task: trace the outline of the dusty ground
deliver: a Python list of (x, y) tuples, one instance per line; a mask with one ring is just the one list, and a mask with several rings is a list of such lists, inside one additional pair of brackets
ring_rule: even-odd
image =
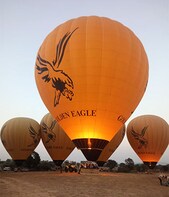
[(128, 196), (137, 197), (169, 197), (169, 187), (161, 186), (158, 179), (158, 174), (142, 174), (120, 173), (112, 173), (102, 172), (92, 173), (88, 172), (86, 173), (82, 172), (80, 175), (76, 173), (61, 173), (53, 171), (55, 172), (0, 172), (0, 196), (3, 197), (53, 197), (118, 197), (130, 197)]

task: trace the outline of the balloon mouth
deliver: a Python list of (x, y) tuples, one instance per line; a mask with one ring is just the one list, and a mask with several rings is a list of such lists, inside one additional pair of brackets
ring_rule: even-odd
[(97, 160), (99, 157), (102, 151), (109, 142), (109, 141), (101, 139), (89, 138), (82, 138), (84, 139), (79, 138), (81, 139), (76, 139), (72, 140), (76, 147), (81, 150), (84, 155), (88, 161), (97, 161)]
[(23, 163), (25, 160), (14, 160), (15, 163), (17, 167), (21, 167)]
[(97, 163), (99, 167), (103, 167), (103, 165), (107, 162), (105, 161), (97, 161)]
[(53, 160), (53, 162), (54, 162), (56, 166), (61, 166), (64, 160)]
[(154, 169), (157, 163), (158, 162), (148, 162), (144, 161), (144, 164), (150, 168), (148, 169)]

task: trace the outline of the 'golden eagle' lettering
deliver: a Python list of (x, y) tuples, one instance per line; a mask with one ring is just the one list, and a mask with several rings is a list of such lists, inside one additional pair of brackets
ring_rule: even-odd
[(68, 112), (64, 112), (60, 114), (55, 118), (58, 122), (65, 119), (73, 117), (86, 116), (96, 116), (96, 110), (79, 110), (73, 111), (73, 110)]

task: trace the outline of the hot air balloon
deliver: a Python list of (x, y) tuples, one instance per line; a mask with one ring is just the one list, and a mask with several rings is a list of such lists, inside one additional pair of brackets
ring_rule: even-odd
[(167, 147), (169, 143), (169, 126), (167, 122), (163, 119), (162, 118), (155, 115), (143, 115), (137, 117), (130, 121), (127, 127), (127, 137), (129, 142), (131, 146), (139, 157), (144, 163), (144, 164), (148, 165), (150, 169), (154, 168), (156, 164), (160, 159)]
[(74, 143), (73, 143), (64, 131), (59, 125), (55, 119), (54, 119), (50, 113), (47, 113), (42, 119), (40, 125), (41, 125), (41, 129), (42, 141), (47, 151), (54, 162), (57, 166), (61, 166), (61, 165), (63, 162), (70, 154), (74, 149), (75, 147)]
[(35, 69), (35, 77), (38, 90), (43, 101), (49, 111), (61, 126), (75, 144), (83, 153), (88, 160), (96, 161), (104, 148), (131, 115), (139, 103), (143, 96), (148, 82), (148, 60), (143, 46), (141, 42), (131, 30), (120, 23), (105, 17), (91, 16), (84, 16), (67, 21), (54, 29), (45, 39), (39, 49), (36, 60)]
[(111, 156), (121, 143), (125, 135), (125, 125), (122, 126), (122, 127), (116, 134), (113, 138), (105, 147), (101, 153), (98, 159), (97, 158), (97, 163), (99, 166), (103, 166), (109, 158)]
[(40, 132), (40, 124), (36, 121), (30, 118), (22, 117), (16, 117), (18, 118), (13, 118), (4, 123), (4, 124), (1, 129), (1, 140), (5, 148), (9, 154), (15, 162), (17, 166), (21, 166), (23, 162), (24, 161), (30, 156), (39, 143), (40, 139), (41, 139)]

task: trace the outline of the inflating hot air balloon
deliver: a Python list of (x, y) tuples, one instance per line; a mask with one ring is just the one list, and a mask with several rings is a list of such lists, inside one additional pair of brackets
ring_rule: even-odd
[(129, 123), (127, 127), (127, 137), (129, 142), (131, 146), (140, 158), (144, 163), (144, 164), (148, 165), (150, 169), (155, 167), (156, 164), (160, 159), (167, 147), (169, 143), (169, 126), (167, 122), (163, 119), (160, 117), (153, 115), (143, 115), (135, 118), (131, 121)]
[(67, 158), (74, 149), (75, 147), (74, 143), (73, 143), (64, 131), (59, 125), (55, 119), (54, 119), (50, 113), (47, 113), (42, 119), (40, 125), (41, 125), (41, 129), (42, 141), (47, 151), (54, 162), (57, 166), (61, 166), (62, 162)]
[(113, 138), (105, 147), (101, 153), (98, 159), (97, 158), (97, 163), (99, 166), (103, 166), (109, 158), (111, 156), (121, 143), (124, 137), (125, 133), (125, 125), (122, 126), (122, 127), (116, 134)]
[(22, 117), (19, 117), (11, 119), (4, 123), (1, 130), (1, 140), (5, 148), (16, 164), (18, 166), (22, 165), (22, 162), (28, 158), (34, 150), (39, 143), (40, 139), (41, 139), (40, 132), (40, 124), (36, 121), (30, 118)]
[(35, 73), (36, 83), (41, 97), (49, 111), (61, 126), (78, 148), (81, 149), (85, 156), (89, 160), (96, 161), (104, 148), (131, 115), (139, 103), (143, 96), (148, 82), (148, 60), (143, 45), (132, 31), (120, 23), (105, 17), (89, 16), (85, 16), (70, 20), (56, 27), (46, 38), (39, 49), (36, 60)]

